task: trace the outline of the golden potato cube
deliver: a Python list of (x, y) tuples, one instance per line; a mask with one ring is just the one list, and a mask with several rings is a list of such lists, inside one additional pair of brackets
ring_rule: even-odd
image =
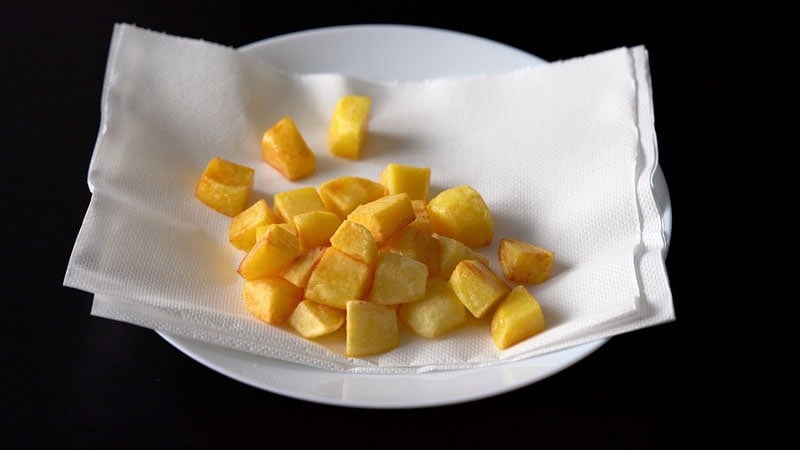
[(308, 282), (311, 273), (323, 254), (327, 247), (321, 246), (304, 251), (303, 253), (292, 261), (281, 274), (282, 277), (296, 286), (305, 288)]
[(388, 195), (396, 194), (406, 192), (412, 200), (422, 200), (427, 201), (429, 197), (431, 170), (429, 167), (419, 167), (396, 163), (389, 163), (380, 174), (380, 181), (386, 188)]
[(428, 280), (425, 294), (419, 301), (401, 304), (398, 309), (398, 318), (417, 335), (428, 338), (436, 338), (466, 323), (469, 314), (466, 308), (442, 278), (433, 278)]
[(208, 206), (221, 213), (231, 217), (235, 216), (244, 210), (251, 194), (254, 180), (255, 170), (249, 167), (231, 162), (222, 158), (214, 157), (209, 162), (202, 173), (195, 188), (194, 196)]
[(450, 237), (434, 234), (433, 236), (440, 242), (440, 261), (439, 276), (445, 280), (449, 279), (453, 270), (460, 261), (467, 259), (473, 259), (478, 260), (488, 265), (490, 261), (485, 256), (458, 240)]
[(554, 252), (529, 243), (514, 239), (505, 238), (500, 240), (498, 250), (498, 257), (502, 272), (509, 281), (518, 284), (537, 284), (549, 280), (554, 258)]
[(358, 159), (366, 139), (369, 120), (369, 114), (371, 103), (371, 98), (366, 96), (350, 95), (345, 95), (338, 100), (334, 108), (328, 132), (327, 143), (330, 152), (334, 155), (354, 160)]
[(342, 219), (337, 215), (329, 211), (311, 211), (294, 216), (294, 223), (301, 247), (301, 249), (309, 249), (320, 246), (329, 246), (331, 237), (342, 223)]
[(362, 224), (348, 220), (344, 220), (330, 239), (331, 246), (366, 264), (373, 269), (378, 259), (378, 248), (372, 233)]
[(316, 170), (316, 159), (314, 153), (307, 144), (292, 117), (285, 116), (263, 133), (261, 143), (262, 151), (261, 155), (263, 160), (278, 171), (287, 179), (292, 181), (300, 179), (313, 174)]
[(433, 229), (435, 233), (456, 239), (473, 248), (485, 246), (492, 242), (494, 230), (494, 224), (493, 217), (488, 206), (479, 192), (469, 185), (462, 185), (442, 191), (428, 202), (427, 208)]
[(408, 256), (425, 264), (428, 269), (428, 277), (434, 277), (438, 275), (440, 270), (440, 242), (429, 233), (413, 226), (409, 225), (393, 235), (383, 243), (382, 249)]
[(372, 302), (383, 305), (395, 305), (419, 300), (425, 293), (428, 277), (428, 269), (426, 265), (410, 257), (392, 252), (384, 251), (379, 254), (378, 262), (373, 275), (372, 286), (368, 298)]
[(304, 298), (310, 300), (340, 309), (345, 309), (347, 301), (364, 298), (369, 288), (372, 277), (372, 270), (364, 263), (332, 247), (328, 247), (312, 271), (306, 286)]
[(358, 206), (348, 215), (346, 219), (362, 224), (372, 233), (376, 243), (380, 244), (402, 228), (414, 221), (416, 217), (410, 197), (405, 192), (400, 194), (388, 195)]
[(296, 215), (312, 211), (328, 211), (321, 199), (316, 188), (312, 186), (307, 186), (280, 192), (275, 194), (273, 204), (275, 213), (279, 220), (283, 222), (295, 225), (293, 220)]
[(494, 273), (489, 267), (477, 260), (462, 260), (455, 268), (447, 282), (449, 286), (474, 317), (481, 318), (489, 314), (496, 305), (507, 296), (511, 289), (507, 284)]
[(423, 200), (412, 200), (412, 205), (414, 209), (416, 217), (414, 221), (408, 225), (418, 228), (429, 233), (433, 233), (432, 225), (427, 210), (427, 202)]
[(247, 253), (238, 266), (237, 273), (246, 280), (258, 279), (280, 274), (300, 253), (298, 238), (279, 225), (271, 224), (267, 228), (263, 235)]
[(540, 305), (536, 298), (522, 285), (516, 285), (506, 298), (500, 302), (493, 314), (490, 327), (492, 339), (498, 349), (503, 350), (512, 346), (543, 331), (546, 327), (546, 322)]
[(228, 235), (230, 243), (236, 248), (240, 250), (249, 251), (255, 243), (257, 238), (257, 229), (263, 226), (265, 231), (266, 226), (273, 223), (272, 217), (274, 217), (270, 208), (265, 199), (260, 199), (250, 206), (232, 218), (230, 223)]
[(335, 308), (308, 300), (302, 300), (296, 307), (288, 318), (288, 324), (302, 336), (308, 339), (320, 337), (331, 333), (337, 330), (344, 324), (346, 316), (346, 310)]
[(348, 357), (361, 357), (385, 353), (399, 346), (399, 331), (397, 313), (394, 307), (376, 304), (368, 301), (358, 300), (352, 300), (346, 303), (346, 339), (345, 352)]
[(327, 209), (338, 215), (343, 219), (359, 205), (373, 201), (386, 195), (386, 191), (384, 186), (377, 182), (366, 178), (354, 176), (342, 176), (322, 183), (319, 187), (319, 194)]
[(293, 311), (302, 298), (303, 290), (277, 275), (265, 278), (253, 280), (246, 280), (243, 284), (243, 298), (245, 306), (255, 317), (264, 322), (275, 325), (283, 323)]

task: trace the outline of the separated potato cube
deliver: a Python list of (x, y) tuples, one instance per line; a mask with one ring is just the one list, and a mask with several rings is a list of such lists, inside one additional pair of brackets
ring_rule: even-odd
[(428, 269), (428, 277), (434, 277), (438, 275), (440, 270), (440, 242), (429, 233), (411, 225), (410, 224), (393, 235), (383, 243), (382, 249), (408, 256), (425, 264)]
[(348, 220), (362, 224), (372, 233), (376, 243), (380, 244), (402, 228), (414, 221), (416, 217), (410, 197), (405, 192), (400, 194), (388, 195), (358, 206), (347, 216)]
[(280, 274), (300, 253), (299, 241), (296, 236), (277, 224), (268, 224), (265, 233), (247, 253), (238, 266), (237, 273), (246, 280), (254, 280)]
[(265, 199), (260, 199), (250, 206), (235, 216), (231, 221), (228, 234), (230, 243), (236, 248), (240, 250), (248, 251), (252, 248), (256, 241), (258, 228), (264, 226), (274, 223), (274, 214)]
[(504, 350), (543, 331), (546, 327), (546, 322), (541, 306), (535, 297), (522, 285), (516, 285), (505, 299), (501, 301), (493, 314), (490, 328), (493, 341), (498, 349)]
[(363, 262), (351, 257), (337, 249), (332, 247), (328, 247), (312, 271), (305, 288), (304, 298), (336, 308), (345, 309), (348, 301), (364, 298), (369, 289), (373, 273), (369, 266)]
[(344, 324), (346, 316), (346, 310), (335, 308), (308, 300), (302, 300), (296, 307), (288, 318), (288, 324), (303, 337), (309, 339), (320, 337), (331, 333), (337, 330)]
[(283, 323), (289, 316), (302, 299), (303, 290), (277, 275), (255, 280), (246, 280), (243, 284), (243, 298), (245, 306), (255, 317), (264, 322), (275, 325)]
[(431, 170), (429, 167), (419, 167), (396, 163), (389, 163), (380, 174), (380, 181), (386, 188), (388, 195), (406, 192), (412, 200), (422, 200), (427, 201), (429, 197)]
[(428, 280), (425, 294), (419, 301), (401, 304), (397, 310), (399, 319), (417, 335), (428, 338), (435, 338), (451, 331), (466, 323), (469, 312), (442, 278), (433, 278)]
[(262, 149), (262, 159), (289, 180), (294, 181), (313, 174), (316, 169), (316, 157), (308, 145), (291, 117), (285, 116), (263, 133), (261, 145)]
[(312, 186), (307, 186), (280, 192), (275, 194), (273, 204), (275, 213), (280, 221), (294, 225), (294, 218), (296, 215), (312, 211), (328, 211), (321, 199), (319, 194), (316, 188)]
[(371, 104), (371, 98), (366, 96), (352, 95), (347, 95), (340, 98), (335, 105), (328, 132), (327, 143), (330, 152), (334, 155), (354, 160), (358, 159), (366, 139), (369, 120), (369, 115)]
[(232, 218), (244, 210), (249, 200), (253, 185), (255, 169), (220, 158), (214, 157), (209, 162), (202, 173), (195, 188), (194, 196), (208, 206), (217, 211)]
[(378, 262), (374, 272), (371, 289), (368, 299), (375, 303), (385, 305), (396, 305), (416, 301), (424, 296), (428, 277), (428, 269), (426, 265), (410, 257), (392, 252), (384, 251), (379, 254)]
[(346, 303), (346, 337), (345, 352), (347, 357), (361, 357), (385, 353), (399, 346), (399, 331), (397, 313), (394, 307), (376, 304), (368, 301), (358, 300), (352, 300)]
[(298, 214), (293, 219), (301, 247), (303, 250), (321, 246), (329, 246), (331, 237), (342, 223), (342, 219), (337, 215), (329, 211), (309, 211), (309, 212)]
[(549, 280), (555, 254), (551, 251), (520, 240), (505, 238), (500, 240), (498, 250), (498, 258), (503, 274), (508, 280), (517, 284), (537, 284)]
[(456, 239), (473, 248), (485, 246), (492, 242), (494, 231), (494, 222), (490, 209), (479, 192), (469, 185), (462, 185), (444, 190), (438, 194), (428, 202), (427, 207), (433, 230), (435, 233)]
[(377, 182), (366, 178), (354, 176), (343, 176), (323, 182), (319, 187), (319, 194), (327, 209), (333, 212), (343, 219), (359, 205), (373, 201), (386, 195), (386, 190), (384, 186)]
[(456, 265), (447, 284), (475, 318), (481, 318), (490, 313), (496, 305), (506, 297), (512, 289), (492, 271), (490, 267), (477, 260), (463, 260)]

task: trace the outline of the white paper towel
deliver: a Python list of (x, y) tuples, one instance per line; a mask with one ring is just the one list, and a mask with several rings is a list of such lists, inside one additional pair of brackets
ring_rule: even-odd
[[(288, 74), (259, 62), (231, 48), (120, 24), (114, 28), (102, 98), (102, 119), (88, 178), (92, 198), (69, 261), (64, 285), (96, 294), (92, 314), (270, 357), (331, 370), (370, 373), (408, 373), (487, 366), (532, 356), (674, 320), (672, 298), (664, 262), (666, 246), (661, 217), (653, 192), (653, 176), (658, 161), (647, 50), (643, 47), (621, 48), (501, 74), (378, 84), (335, 74)], [(242, 280), (234, 271), (244, 254), (226, 242), (230, 219), (200, 203), (193, 195), (197, 178), (214, 155), (257, 169), (252, 200), (265, 197), (271, 205), (275, 193), (351, 174), (377, 180), (381, 171), (390, 161), (431, 168), (432, 195), (448, 187), (469, 183), (481, 193), (495, 216), (495, 242), (482, 250), (498, 274), (497, 243), (506, 236), (545, 246), (556, 254), (552, 280), (528, 288), (541, 303), (549, 327), (544, 332), (502, 352), (491, 341), (487, 320), (479, 320), (436, 340), (419, 338), (402, 328), (400, 346), (391, 352), (366, 358), (345, 358), (342, 331), (312, 343), (288, 329), (260, 323), (245, 309), (241, 299)], [(309, 178), (290, 183), (260, 159), (260, 137), (265, 130), (284, 116), (291, 116), (317, 157), (318, 171)], [(372, 97), (368, 139), (359, 162), (330, 156), (324, 141), (335, 102), (346, 93)]]

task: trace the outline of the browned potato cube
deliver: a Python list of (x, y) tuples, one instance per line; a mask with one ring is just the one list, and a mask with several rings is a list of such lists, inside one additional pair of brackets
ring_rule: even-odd
[(249, 167), (234, 163), (225, 159), (214, 157), (209, 162), (201, 175), (195, 188), (195, 197), (208, 206), (217, 211), (228, 216), (233, 217), (245, 209), (251, 193), (255, 174), (255, 170)]
[(415, 220), (416, 216), (409, 195), (404, 193), (392, 195), (388, 195), (358, 206), (348, 215), (347, 219), (362, 224), (372, 233), (376, 243), (381, 243), (387, 239), (393, 234)]
[(296, 215), (312, 211), (328, 211), (321, 199), (317, 190), (312, 186), (307, 186), (281, 192), (275, 194), (273, 202), (275, 213), (279, 220), (294, 226), (294, 218)]
[(378, 258), (378, 247), (371, 232), (364, 225), (348, 220), (344, 220), (330, 239), (331, 246), (366, 264), (371, 268), (374, 268)]
[(379, 256), (372, 282), (372, 287), (368, 299), (373, 302), (384, 305), (395, 305), (419, 300), (424, 295), (428, 277), (428, 270), (426, 265), (407, 256), (393, 252), (383, 251)]
[(236, 248), (240, 250), (248, 251), (252, 248), (256, 241), (258, 227), (268, 225), (273, 223), (272, 217), (274, 216), (265, 199), (260, 199), (250, 206), (235, 216), (231, 221), (228, 234), (230, 243)]
[(396, 163), (389, 163), (381, 173), (380, 178), (381, 183), (385, 186), (389, 195), (406, 192), (412, 200), (420, 200), (427, 201), (429, 196), (431, 171), (429, 167), (420, 167)]
[(356, 300), (347, 301), (346, 308), (346, 356), (351, 357), (361, 357), (378, 354), (385, 353), (399, 346), (399, 331), (397, 313), (394, 307), (376, 304), (368, 301)]
[(343, 219), (355, 209), (358, 205), (370, 202), (386, 195), (386, 191), (383, 185), (375, 181), (360, 177), (352, 176), (343, 176), (326, 181), (319, 186), (319, 194), (323, 202), (328, 209)]
[(502, 280), (486, 265), (476, 260), (462, 260), (454, 269), (447, 283), (459, 299), (475, 318), (481, 318), (489, 314), (496, 305), (507, 296), (512, 289)]
[(255, 317), (264, 322), (275, 325), (283, 323), (290, 315), (302, 298), (302, 289), (278, 276), (273, 276), (255, 280), (246, 280), (243, 284), (243, 299), (246, 307)]
[(532, 294), (522, 285), (517, 285), (498, 306), (493, 314), (491, 324), (491, 334), (493, 341), (498, 349), (503, 350), (539, 333), (546, 328), (546, 322), (540, 304)]
[(329, 211), (310, 211), (296, 215), (293, 219), (302, 250), (321, 246), (329, 246), (331, 237), (338, 228), (342, 221), (337, 215)]
[(302, 336), (308, 339), (312, 339), (329, 334), (337, 330), (344, 324), (346, 316), (346, 310), (335, 308), (308, 300), (303, 300), (297, 306), (288, 318), (288, 324)]
[(247, 253), (238, 266), (237, 273), (246, 280), (254, 280), (280, 274), (300, 253), (298, 238), (279, 225), (272, 224), (267, 226), (265, 233)]
[(427, 207), (433, 230), (437, 234), (447, 236), (458, 240), (470, 247), (475, 248), (485, 246), (492, 242), (494, 230), (494, 224), (493, 217), (488, 206), (479, 192), (467, 184), (443, 190), (428, 202)]
[(429, 233), (413, 226), (409, 225), (392, 235), (388, 240), (383, 243), (382, 249), (408, 256), (425, 264), (428, 269), (428, 276), (433, 277), (438, 276), (440, 269), (440, 242)]
[(500, 240), (498, 251), (498, 258), (504, 276), (510, 281), (516, 284), (537, 284), (549, 280), (555, 253), (546, 249), (529, 243), (514, 239), (505, 238)]
[(316, 159), (314, 154), (307, 144), (291, 117), (285, 116), (266, 131), (262, 137), (262, 159), (289, 180), (294, 181), (313, 174), (316, 169)]
[(398, 318), (417, 335), (428, 338), (436, 338), (466, 323), (469, 312), (442, 278), (433, 278), (428, 280), (425, 295), (418, 301), (401, 304), (398, 309)]
[(282, 273), (281, 276), (296, 286), (305, 288), (311, 273), (327, 247), (322, 246), (307, 250), (291, 262)]
[(332, 247), (328, 247), (314, 268), (306, 285), (304, 298), (310, 300), (340, 309), (345, 309), (347, 301), (364, 298), (369, 288), (372, 276), (372, 272), (368, 265)]
[(444, 236), (433, 234), (440, 244), (440, 263), (439, 276), (445, 280), (449, 279), (453, 270), (458, 263), (465, 259), (473, 259), (478, 260), (488, 265), (488, 259), (484, 256), (465, 244), (455, 239)]
[(355, 95), (345, 95), (338, 100), (335, 106), (328, 131), (327, 144), (330, 152), (334, 155), (354, 160), (358, 159), (366, 138), (369, 120), (369, 114), (371, 103), (371, 97)]

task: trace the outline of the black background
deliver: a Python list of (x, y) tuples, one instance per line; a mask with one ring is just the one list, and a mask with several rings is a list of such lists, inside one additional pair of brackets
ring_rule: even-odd
[[(783, 374), (783, 364), (765, 356), (754, 327), (794, 298), (767, 293), (771, 280), (758, 275), (763, 266), (777, 267), (764, 234), (753, 230), (767, 216), (791, 223), (787, 214), (767, 207), (769, 197), (793, 201), (795, 196), (780, 186), (785, 177), (766, 169), (784, 165), (793, 145), (778, 141), (776, 133), (793, 125), (780, 121), (780, 106), (791, 104), (789, 70), (797, 17), (785, 11), (768, 9), (766, 3), (720, 6), (596, 5), (592, 8), (557, 2), (422, 2), (337, 1), (318, 4), (272, 0), (253, 2), (185, 1), (3, 2), (0, 15), (2, 101), (0, 111), (3, 282), (2, 288), (0, 448), (267, 448), (275, 446), (357, 448), (678, 448), (753, 443), (768, 449), (783, 430), (771, 404), (783, 404), (791, 390), (776, 389), (779, 380), (757, 381), (759, 373)], [(461, 31), (498, 41), (553, 61), (627, 45), (645, 44), (649, 49), (661, 166), (669, 184), (674, 216), (672, 241), (667, 261), (677, 321), (616, 337), (579, 363), (534, 385), (491, 398), (442, 407), (398, 410), (374, 410), (328, 406), (287, 398), (238, 383), (193, 361), (150, 330), (90, 316), (91, 295), (61, 286), (68, 258), (90, 197), (84, 181), (100, 118), (100, 95), (113, 23), (125, 22), (168, 33), (212, 41), (236, 47), (276, 35), (318, 27), (364, 23), (413, 24)]]

